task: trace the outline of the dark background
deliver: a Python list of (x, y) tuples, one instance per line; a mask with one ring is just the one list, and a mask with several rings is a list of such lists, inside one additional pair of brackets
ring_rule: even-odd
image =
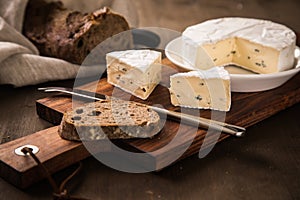
[[(93, 199), (200, 199), (300, 199), (300, 126), (299, 121), (300, 105), (298, 104), (248, 129), (246, 138), (240, 139), (230, 138), (217, 145), (205, 159), (199, 159), (196, 155), (175, 164), (157, 173), (137, 174), (129, 174), (116, 171), (105, 166), (93, 158), (86, 159), (83, 163), (83, 170), (68, 186), (72, 194)], [(300, 32), (300, 0), (181, 0), (135, 0), (134, 3), (138, 12), (140, 26), (157, 26), (181, 31), (188, 26), (211, 18), (227, 16), (242, 16), (268, 19), (285, 24), (296, 31)], [(13, 88), (9, 86), (0, 86), (0, 139), (2, 143), (27, 135), (46, 128), (52, 125), (37, 116), (35, 110), (35, 100), (47, 96), (36, 90), (39, 86), (65, 85), (72, 86), (72, 80), (18, 88)], [(6, 200), (22, 199), (26, 200), (43, 199), (51, 199), (51, 189), (46, 180), (42, 181), (25, 190), (19, 190), (0, 178), (0, 200)], [(71, 167), (55, 175), (56, 180), (60, 180), (68, 174), (73, 168)]]

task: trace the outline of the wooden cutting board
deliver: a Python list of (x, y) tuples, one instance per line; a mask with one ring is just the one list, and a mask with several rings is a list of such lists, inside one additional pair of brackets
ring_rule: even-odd
[[(45, 177), (29, 157), (18, 156), (14, 154), (14, 149), (25, 144), (32, 144), (38, 146), (40, 150), (37, 155), (49, 170), (52, 174), (87, 157), (91, 154), (84, 148), (83, 143), (67, 141), (60, 138), (57, 133), (57, 125), (55, 127), (38, 132), (11, 142), (0, 145), (0, 176), (18, 187), (24, 188)], [(140, 161), (139, 165), (149, 165), (158, 170), (167, 166), (172, 163), (173, 155), (184, 148), (187, 144), (191, 143), (187, 150), (176, 160), (179, 160), (194, 154), (198, 153), (201, 146), (206, 135), (207, 131), (202, 129), (197, 129), (187, 125), (180, 125), (177, 121), (167, 120), (162, 130), (157, 136), (152, 139), (137, 139), (117, 141), (118, 146), (128, 149), (135, 152), (147, 152), (151, 159), (151, 163)], [(232, 108), (226, 115), (226, 122), (232, 124), (242, 126), (246, 128), (259, 122), (295, 104), (300, 102), (300, 74), (298, 74), (281, 87), (271, 90), (263, 92), (247, 93), (232, 93)], [(40, 117), (55, 124), (59, 124), (63, 113), (72, 107), (72, 102), (71, 97), (59, 94), (36, 101), (37, 112)], [(143, 101), (137, 98), (131, 97), (131, 100), (140, 102), (151, 105), (156, 104), (161, 104), (167, 109), (177, 111), (181, 110), (171, 105), (167, 87), (169, 83), (169, 76), (176, 71), (182, 71), (166, 59), (164, 59), (163, 76), (162, 84), (156, 88), (147, 101)], [(95, 86), (98, 92), (111, 96), (114, 89), (114, 96), (122, 98), (127, 95), (122, 90), (116, 89), (106, 82), (106, 77), (99, 81), (87, 84), (80, 87), (81, 89), (92, 91)], [(112, 146), (104, 144), (95, 146), (94, 151), (97, 152), (110, 151)], [(171, 146), (167, 146), (170, 141), (174, 138), (178, 131), (180, 126), (181, 131), (175, 143)], [(200, 116), (210, 118), (212, 112), (201, 110)], [(222, 134), (218, 140), (220, 141), (228, 137), (228, 135)], [(213, 143), (213, 138), (208, 138), (208, 144)], [(79, 105), (85, 102), (75, 102)]]

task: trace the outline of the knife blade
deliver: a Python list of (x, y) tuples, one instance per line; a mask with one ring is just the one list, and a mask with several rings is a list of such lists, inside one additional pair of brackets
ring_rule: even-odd
[[(197, 126), (208, 129), (209, 128), (234, 136), (239, 137), (241, 137), (245, 135), (246, 129), (243, 127), (238, 126), (205, 118), (177, 112), (168, 110), (167, 109), (146, 105), (150, 108), (158, 113), (167, 115), (172, 119), (178, 121), (180, 121), (186, 124)], [(91, 100), (97, 100), (95, 101), (104, 100), (112, 97), (103, 94), (97, 93), (75, 88), (76, 89), (74, 89), (62, 87), (46, 87), (44, 88), (38, 88), (38, 90), (46, 92), (59, 92), (75, 96), (76, 97)]]

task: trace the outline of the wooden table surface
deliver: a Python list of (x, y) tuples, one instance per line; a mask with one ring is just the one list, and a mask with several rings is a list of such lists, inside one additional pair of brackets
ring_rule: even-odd
[[(230, 138), (218, 144), (208, 156), (200, 160), (196, 155), (181, 161), (159, 172), (142, 174), (132, 174), (120, 172), (105, 166), (92, 157), (83, 161), (83, 169), (67, 186), (71, 194), (92, 199), (184, 199), (300, 199), (300, 127), (299, 123), (300, 105), (298, 104), (248, 129), (246, 137), (242, 139)], [(286, 24), (296, 30), (300, 31), (300, 7), (299, 0), (231, 0), (227, 1), (221, 0), (210, 1), (206, 0), (135, 0), (135, 4), (138, 9), (140, 26), (160, 26), (180, 31), (189, 25), (209, 18), (225, 16), (242, 16), (266, 18)], [(10, 86), (0, 86), (0, 142), (4, 143), (52, 126), (53, 125), (39, 118), (35, 110), (35, 100), (48, 96), (37, 91), (38, 86), (72, 86), (73, 80), (67, 80), (20, 88), (14, 88)], [(47, 181), (42, 181), (25, 190), (20, 190), (0, 178), (0, 200), (24, 199), (29, 200), (52, 199), (51, 194), (52, 190)], [(72, 166), (54, 175), (59, 182), (74, 169)]]

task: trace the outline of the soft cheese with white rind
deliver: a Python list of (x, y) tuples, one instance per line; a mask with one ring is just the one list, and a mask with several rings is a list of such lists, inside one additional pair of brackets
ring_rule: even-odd
[(183, 33), (183, 56), (184, 60), (196, 68), (205, 69), (216, 66), (231, 64), (235, 64), (258, 73), (273, 73), (283, 71), (292, 68), (294, 63), (294, 53), (296, 45), (296, 34), (289, 28), (280, 24), (265, 20), (246, 18), (230, 17), (228, 18), (224, 18), (209, 20), (199, 24), (188, 27)]
[(112, 52), (107, 54), (106, 58), (107, 62), (107, 66), (108, 82), (113, 85), (118, 87), (127, 92), (144, 100), (147, 99), (152, 92), (160, 81), (161, 79), (161, 53), (156, 51), (150, 50), (127, 50), (125, 51), (118, 51)]
[(170, 88), (169, 88), (171, 99), (171, 103), (175, 106), (186, 107), (191, 108), (210, 109), (224, 111), (229, 111), (231, 104), (230, 79), (229, 73), (222, 67), (215, 67), (208, 70), (200, 70), (174, 74), (170, 78)]

